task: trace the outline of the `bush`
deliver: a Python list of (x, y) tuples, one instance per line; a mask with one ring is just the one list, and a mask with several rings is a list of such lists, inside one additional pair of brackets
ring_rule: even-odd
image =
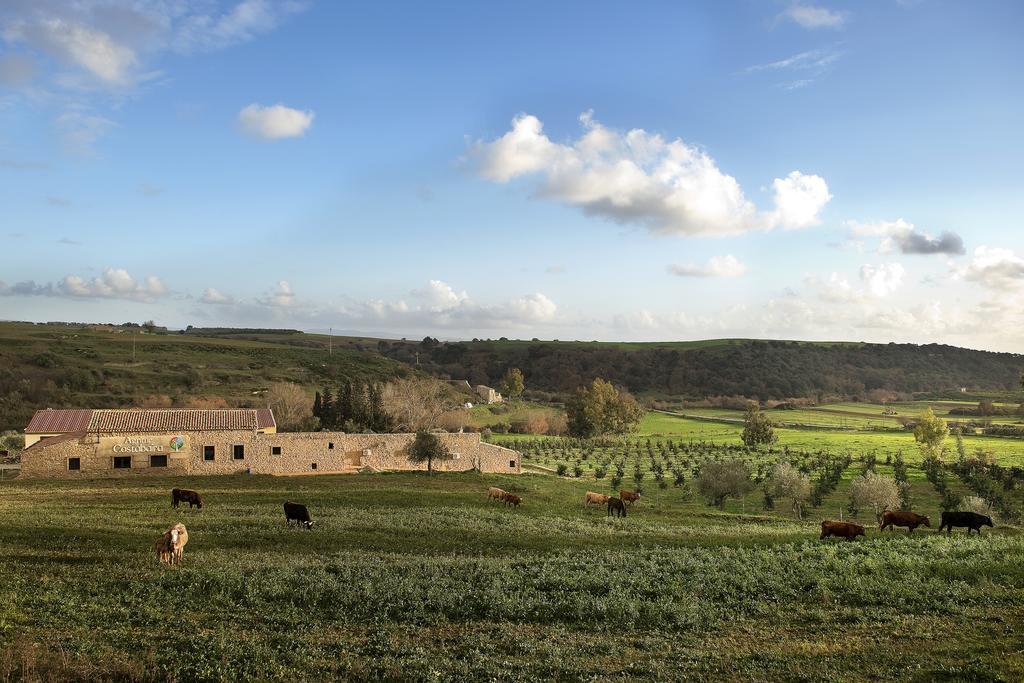
[(557, 472), (558, 476), (566, 476), (568, 469), (568, 465), (564, 463), (557, 463)]

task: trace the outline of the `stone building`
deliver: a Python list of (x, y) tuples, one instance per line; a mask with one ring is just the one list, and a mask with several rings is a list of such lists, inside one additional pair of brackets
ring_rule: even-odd
[(503, 401), (502, 395), (494, 389), (485, 385), (476, 385), (475, 390), (480, 399), (488, 404), (502, 403)]
[[(426, 464), (411, 461), (407, 450), (415, 434), (350, 434), (335, 432), (278, 433), (270, 411), (224, 410), (175, 410), (151, 409), (103, 411), (38, 411), (28, 427), (47, 431), (26, 433), (27, 449), (22, 453), (21, 477), (56, 478), (132, 476), (143, 474), (190, 475), (246, 473), (283, 475), (323, 473), (351, 473), (363, 470), (425, 470)], [(478, 471), (519, 474), (522, 470), (518, 451), (482, 442), (479, 433), (437, 434), (453, 456), (449, 459), (432, 463), (437, 471)], [(77, 428), (54, 433), (60, 427)], [(94, 413), (88, 419), (81, 412)]]

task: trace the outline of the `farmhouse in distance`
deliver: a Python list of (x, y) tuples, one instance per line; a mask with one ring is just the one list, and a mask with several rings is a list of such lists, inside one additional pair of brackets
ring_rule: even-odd
[[(333, 431), (279, 433), (271, 409), (47, 409), (37, 411), (25, 430), (26, 449), (22, 455), (21, 476), (43, 478), (99, 477), (147, 474), (204, 475), (242, 473), (284, 475), (427, 469), (427, 464), (414, 461), (407, 452), (416, 434), (351, 434)], [(521, 473), (519, 452), (482, 441), (479, 433), (448, 433), (437, 435), (452, 457), (432, 464), (434, 468), (445, 471), (478, 471), (490, 473)]]

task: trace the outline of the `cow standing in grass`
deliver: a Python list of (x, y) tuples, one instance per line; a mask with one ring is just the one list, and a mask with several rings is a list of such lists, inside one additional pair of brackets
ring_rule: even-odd
[(603, 494), (589, 491), (585, 493), (584, 501), (585, 507), (589, 507), (591, 505), (605, 506), (607, 503), (610, 496)]
[(620, 498), (625, 504), (631, 505), (635, 502), (640, 501), (641, 493), (626, 490), (620, 490)]
[(521, 497), (510, 493), (505, 492), (502, 498), (503, 502), (507, 505), (513, 506), (517, 508), (521, 505), (523, 501)]
[(982, 526), (994, 527), (991, 517), (968, 511), (944, 511), (942, 513), (940, 526), (938, 532), (946, 528), (948, 534), (951, 534), (953, 527), (967, 527), (967, 534), (970, 535), (972, 529), (980, 535)]
[(507, 495), (507, 492), (500, 488), (496, 487), (488, 487), (488, 500), (499, 500), (499, 501), (503, 500), (505, 495)]
[(848, 541), (853, 541), (856, 536), (866, 536), (864, 527), (854, 523), (842, 521), (822, 521), (820, 539), (824, 539), (828, 537), (833, 536), (844, 538)]
[(184, 502), (189, 504), (190, 510), (194, 506), (201, 510), (203, 507), (203, 500), (199, 493), (193, 490), (186, 489), (174, 488), (172, 491), (172, 507), (176, 509), (179, 507), (179, 503)]
[(311, 529), (314, 523), (311, 519), (307, 507), (302, 504), (294, 503), (289, 501), (284, 503), (284, 510), (286, 517), (286, 521), (289, 525), (294, 521), (299, 526), (304, 526), (307, 530)]
[(607, 516), (614, 514), (618, 517), (626, 518), (626, 504), (619, 498), (609, 497), (607, 504)]
[(883, 531), (887, 528), (902, 527), (908, 527), (908, 533), (913, 532), (920, 525), (930, 528), (930, 522), (929, 518), (912, 512), (904, 511), (892, 511), (886, 510), (882, 515), (879, 531)]

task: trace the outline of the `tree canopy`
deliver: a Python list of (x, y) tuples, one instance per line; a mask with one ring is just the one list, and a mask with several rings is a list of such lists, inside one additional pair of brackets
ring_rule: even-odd
[(629, 393), (616, 389), (613, 385), (597, 377), (589, 386), (579, 388), (566, 406), (569, 432), (574, 436), (587, 438), (610, 434), (624, 434), (636, 429), (645, 411)]

